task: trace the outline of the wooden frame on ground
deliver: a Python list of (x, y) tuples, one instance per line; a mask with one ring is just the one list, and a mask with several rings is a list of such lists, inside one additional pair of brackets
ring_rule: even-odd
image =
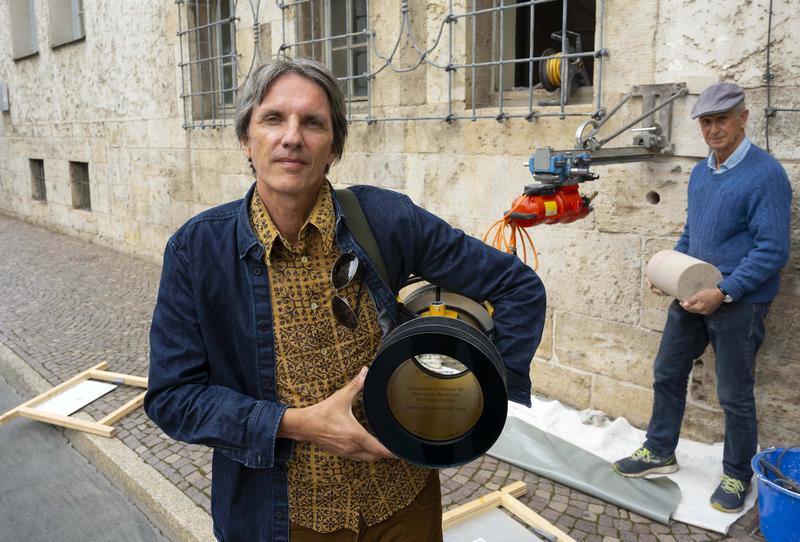
[(574, 542), (576, 541), (516, 498), (527, 493), (527, 486), (523, 481), (517, 481), (498, 490), (457, 507), (444, 513), (442, 519), (442, 525), (444, 530), (472, 517), (494, 508), (502, 507), (530, 527), (552, 537), (559, 542)]
[(74, 376), (66, 381), (46, 391), (34, 398), (0, 415), (0, 425), (20, 416), (105, 437), (112, 437), (116, 431), (114, 423), (142, 405), (145, 393), (144, 391), (126, 403), (98, 421), (89, 421), (67, 416), (36, 410), (36, 407), (45, 401), (51, 399), (89, 379), (133, 386), (147, 389), (147, 378), (125, 374), (105, 371), (108, 366), (108, 362), (101, 362), (95, 366)]

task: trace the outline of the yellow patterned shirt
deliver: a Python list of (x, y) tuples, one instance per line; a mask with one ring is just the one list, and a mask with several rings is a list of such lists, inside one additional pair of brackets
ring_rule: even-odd
[[(381, 333), (374, 304), (365, 286), (362, 292), (358, 312), (358, 327), (352, 331), (339, 324), (333, 315), (330, 301), (336, 293), (330, 281), (330, 271), (341, 252), (334, 241), (335, 215), (329, 185), (325, 182), (296, 243), (290, 243), (280, 235), (256, 190), (249, 205), (250, 219), (257, 237), (265, 248), (265, 262), (268, 268), (275, 340), (276, 374), (278, 400), (293, 407), (305, 407), (320, 402), (345, 385), (359, 373), (361, 367), (370, 365), (380, 344)], [(308, 442), (295, 442), (293, 457), (288, 466), (288, 486), (290, 517), (293, 522), (319, 532), (330, 532), (346, 528), (358, 532), (360, 516), (369, 526), (378, 523), (409, 504), (423, 487), (429, 471), (396, 459), (367, 463), (341, 458)], [(337, 293), (347, 299), (356, 308), (359, 280)], [(360, 394), (353, 405), (353, 413), (362, 425), (367, 426)]]

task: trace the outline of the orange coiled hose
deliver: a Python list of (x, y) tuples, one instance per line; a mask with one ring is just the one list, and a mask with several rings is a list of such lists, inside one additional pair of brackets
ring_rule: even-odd
[[(534, 259), (532, 268), (537, 271), (539, 262), (537, 252), (533, 241), (526, 228), (519, 226), (515, 219), (510, 218), (514, 212), (516, 212), (523, 202), (523, 198), (520, 198), (511, 210), (504, 214), (502, 218), (491, 225), (484, 236), (483, 241), (499, 250), (519, 256), (517, 237), (519, 231), (519, 245), (522, 250), (521, 260), (527, 264), (528, 247), (529, 247)], [(488, 241), (491, 235), (491, 242)]]

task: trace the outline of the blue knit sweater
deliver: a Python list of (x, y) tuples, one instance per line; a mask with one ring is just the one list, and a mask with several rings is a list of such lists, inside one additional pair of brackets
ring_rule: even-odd
[(780, 282), (779, 270), (787, 263), (790, 241), (791, 189), (787, 175), (780, 162), (753, 144), (744, 159), (732, 169), (714, 175), (704, 160), (697, 164), (692, 171), (688, 188), (688, 212), (684, 231), (674, 249), (717, 266), (723, 274), (723, 281), (718, 285), (738, 302), (755, 303), (771, 301), (777, 294)]

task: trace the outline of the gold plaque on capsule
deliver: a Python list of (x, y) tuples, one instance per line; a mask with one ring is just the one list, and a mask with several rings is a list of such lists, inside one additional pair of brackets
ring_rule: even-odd
[(480, 419), (484, 406), (483, 396), (479, 382), (472, 373), (457, 361), (446, 356), (436, 355), (420, 355), (414, 360), (407, 360), (401, 364), (390, 377), (387, 388), (388, 405), (392, 414), (400, 425), (414, 436), (432, 441), (446, 441), (458, 438), (469, 432)]

